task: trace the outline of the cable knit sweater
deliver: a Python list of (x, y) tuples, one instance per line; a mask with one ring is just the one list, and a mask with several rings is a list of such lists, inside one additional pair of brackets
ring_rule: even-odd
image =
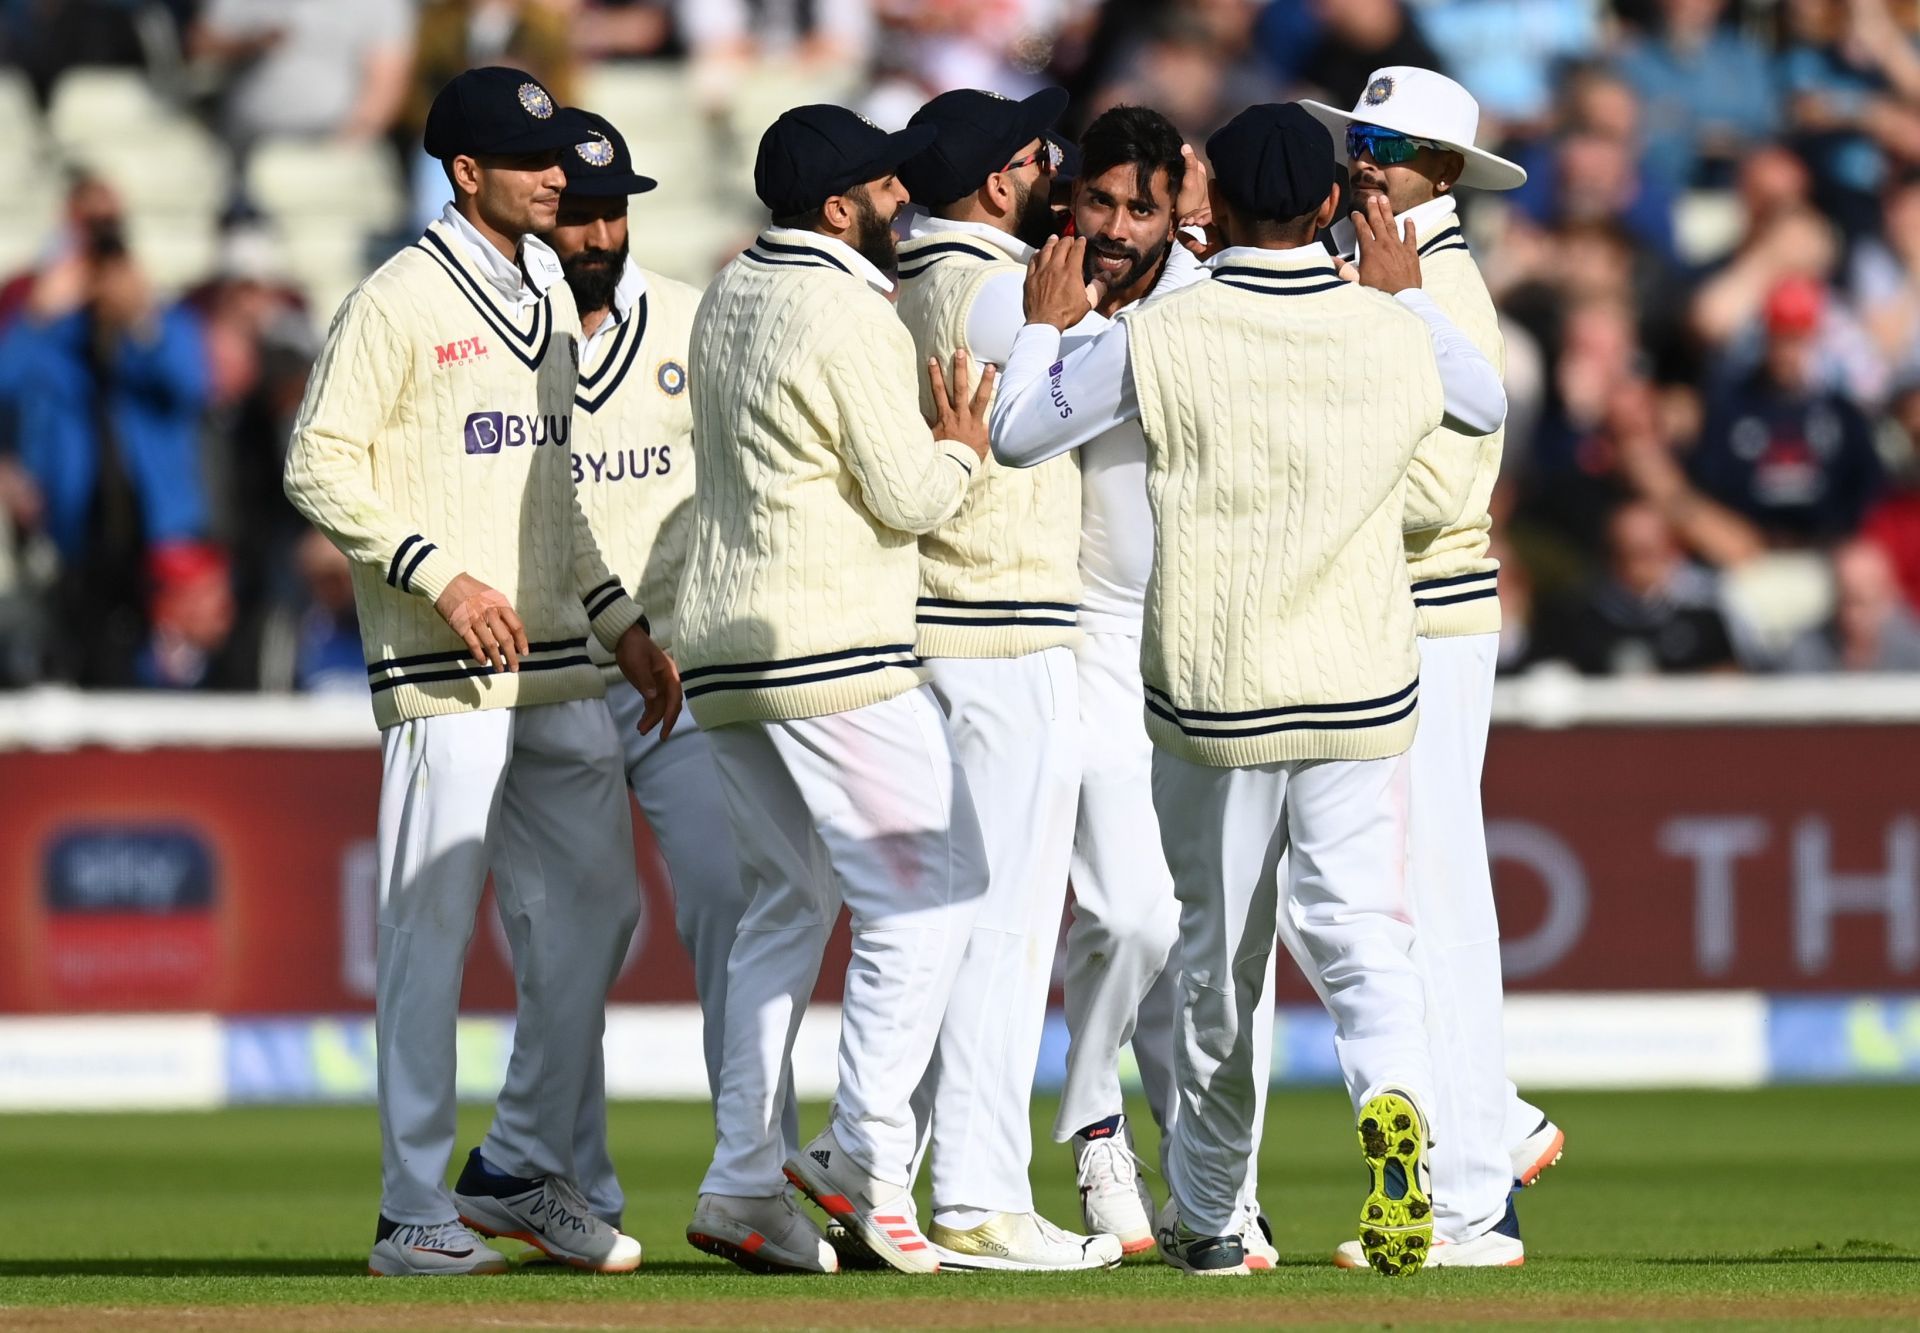
[(1150, 734), (1158, 746), (1202, 765), (1247, 766), (1292, 760), (1381, 758), (1405, 750), (1416, 726), (1418, 664), (1402, 537), (1405, 478), (1416, 447), (1443, 420), (1443, 393), (1426, 326), (1393, 299), (1339, 280), (1324, 250), (1270, 250), (1216, 269), (1213, 280), (1126, 314), (1133, 378), (1149, 449), (1148, 491), (1157, 530), (1142, 655)]
[[(1009, 469), (988, 458), (979, 466), (979, 479), (958, 515), (920, 540), (919, 653), (925, 657), (1013, 657), (1078, 641), (1080, 474), (1077, 454), (1063, 456), (1031, 469)], [(966, 332), (975, 297), (991, 277), (1023, 268), (985, 239), (965, 232), (931, 230), (901, 244), (898, 314), (912, 334), (920, 364), (933, 356), (947, 369), (955, 349), (968, 345)], [(921, 411), (932, 418), (931, 387), (921, 375)], [(987, 359), (978, 348), (967, 347), (975, 376)]]
[[(1405, 534), (1419, 636), (1434, 637), (1497, 633), (1501, 625), (1497, 586), (1498, 561), (1488, 556), (1491, 499), (1500, 468), (1505, 428), (1483, 437), (1465, 437), (1443, 428), (1435, 440), (1422, 447), (1409, 474), (1409, 487), (1432, 494), (1447, 493), (1455, 501), (1452, 520)], [(1443, 198), (1409, 212), (1419, 242), (1423, 289), (1503, 376), (1504, 342), (1493, 303), (1461, 231), (1450, 199)]]
[(915, 650), (918, 537), (952, 518), (967, 496), (979, 460), (963, 443), (935, 440), (919, 412), (914, 385), (920, 373), (911, 338), (880, 289), (886, 281), (847, 246), (824, 237), (774, 227), (721, 272), (704, 296), (693, 320), (691, 378), (698, 480), (692, 538), (676, 636), (687, 698), (702, 726), (826, 715), (879, 702), (914, 688), (927, 678)]
[[(695, 480), (688, 368), (692, 319), (700, 291), (628, 263), (637, 295), (614, 327), (597, 330), (582, 359), (572, 451), (573, 477), (584, 509), (610, 565), (646, 609), (652, 637), (664, 649), (672, 650), (676, 607), (693, 526)], [(611, 687), (621, 678), (610, 654), (591, 644)]]
[[(453, 226), (436, 220), (418, 242), (388, 260), (349, 295), (334, 319), (294, 429), (284, 479), (287, 496), (349, 556), (376, 720), (382, 728), (409, 718), (600, 696), (604, 687), (585, 646), (589, 630), (610, 648), (641, 613), (610, 574), (574, 494), (569, 455), (580, 329), (571, 293), (561, 281), (527, 303), (507, 301)], [(524, 624), (533, 650), (514, 674), (479, 665), (434, 608), (435, 598), (463, 571), (507, 595)]]

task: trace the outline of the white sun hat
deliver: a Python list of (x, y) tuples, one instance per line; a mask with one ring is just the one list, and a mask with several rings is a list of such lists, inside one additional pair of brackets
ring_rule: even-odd
[(1352, 111), (1345, 111), (1308, 99), (1300, 104), (1331, 131), (1337, 159), (1346, 163), (1345, 130), (1350, 123), (1372, 125), (1442, 145), (1465, 156), (1466, 166), (1458, 184), (1466, 187), (1490, 190), (1509, 190), (1526, 183), (1527, 173), (1519, 165), (1473, 146), (1480, 116), (1477, 102), (1462, 84), (1437, 72), (1407, 65), (1375, 69)]

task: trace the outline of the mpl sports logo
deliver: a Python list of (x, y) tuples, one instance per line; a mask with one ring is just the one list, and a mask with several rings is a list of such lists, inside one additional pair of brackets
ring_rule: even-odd
[(436, 369), (490, 354), (482, 337), (474, 336), (455, 340), (447, 344), (435, 345)]
[(564, 448), (570, 443), (571, 416), (554, 414), (520, 415), (494, 411), (472, 413), (466, 419), (463, 429), (465, 452), (469, 455), (498, 453), (504, 448), (554, 446)]

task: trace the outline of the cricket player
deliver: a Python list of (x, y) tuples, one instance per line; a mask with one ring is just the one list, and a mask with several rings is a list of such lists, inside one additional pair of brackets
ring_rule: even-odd
[[(1411, 748), (1410, 881), (1414, 921), (1430, 983), (1428, 1014), (1435, 1082), (1434, 1116), (1445, 1128), (1433, 1151), (1435, 1237), (1428, 1263), (1437, 1266), (1517, 1266), (1525, 1257), (1509, 1190), (1557, 1158), (1562, 1136), (1536, 1109), (1523, 1104), (1518, 1135), (1509, 1137), (1510, 1104), (1520, 1101), (1505, 1073), (1499, 936), (1479, 798), (1500, 627), (1496, 560), (1488, 555), (1491, 495), (1499, 472), (1503, 431), (1487, 433), (1469, 453), (1442, 437), (1415, 455), (1409, 491), (1455, 519), (1416, 527), (1405, 535), (1418, 639), (1422, 721)], [(1412, 227), (1420, 247), (1422, 288), (1496, 368), (1504, 371), (1504, 346), (1494, 306), (1459, 226), (1454, 195), (1459, 187), (1505, 190), (1524, 184), (1525, 170), (1474, 146), (1479, 107), (1464, 87), (1441, 74), (1412, 66), (1376, 69), (1351, 112), (1312, 102), (1301, 104), (1332, 131), (1358, 203), (1384, 198), (1399, 227)], [(1342, 1266), (1364, 1267), (1358, 1242), (1347, 1242), (1335, 1257)], [(1344, 252), (1353, 252), (1353, 227), (1343, 223), (1333, 233)], [(1450, 470), (1440, 460), (1450, 455), (1462, 465)]]
[(1506, 403), (1495, 371), (1421, 292), (1416, 248), (1392, 235), (1380, 202), (1359, 285), (1342, 280), (1315, 239), (1337, 209), (1336, 166), (1328, 133), (1299, 106), (1260, 105), (1245, 111), (1210, 139), (1212, 215), (1228, 246), (1212, 259), (1212, 280), (1129, 313), (1112, 329), (1063, 360), (1059, 336), (1086, 312), (1079, 240), (1045, 249), (1029, 277), (1028, 312), (993, 413), (995, 452), (1003, 461), (1044, 456), (1123, 420), (1139, 420), (1148, 442), (1148, 493), (1156, 534), (1142, 653), (1159, 825), (1181, 908), (1175, 1100), (1168, 1165), (1174, 1205), (1156, 1235), (1165, 1260), (1202, 1276), (1249, 1272), (1237, 1219), (1257, 1132), (1256, 1014), (1271, 1003), (1267, 983), (1280, 912), (1288, 913), (1326, 990), (1370, 1177), (1360, 1233), (1370, 1262), (1385, 1273), (1416, 1270), (1431, 1239), (1426, 1153), (1432, 1078), (1405, 886), (1407, 762), (1419, 702), (1412, 602), (1401, 544), (1407, 469), (1419, 445), (1445, 421), (1468, 438), (1499, 428)]
[[(931, 1128), (933, 1225), (929, 1234), (944, 1269), (1063, 1271), (1118, 1265), (1123, 1247), (1114, 1236), (1069, 1234), (1035, 1212), (1030, 1181), (1030, 1101), (1068, 878), (1080, 784), (1078, 696), (1073, 648), (1078, 644), (1080, 497), (1078, 459), (1064, 455), (1032, 470), (1007, 469), (987, 459), (959, 514), (921, 538), (917, 646), (942, 704), (981, 824), (989, 868), (988, 892), (971, 933), (916, 1112)], [(944, 92), (911, 118), (938, 136), (899, 173), (919, 206), (900, 248), (899, 313), (921, 358), (945, 364), (960, 349), (977, 365), (1004, 363), (1020, 325), (1025, 264), (1053, 229), (1049, 182), (1057, 151), (1046, 138), (1068, 101), (1063, 89), (1047, 89), (1020, 102), (972, 89)], [(922, 395), (922, 415), (934, 417), (930, 385)]]
[[(572, 449), (573, 478), (584, 509), (608, 561), (647, 608), (655, 642), (670, 649), (676, 600), (692, 530), (694, 481), (687, 351), (698, 290), (641, 267), (629, 254), (628, 197), (655, 189), (656, 181), (636, 173), (627, 143), (611, 121), (580, 111), (587, 134), (565, 156), (568, 181), (549, 242), (558, 256), (581, 317), (584, 336)], [(595, 644), (589, 647), (607, 682), (607, 705), (623, 744), (626, 781), (655, 835), (672, 887), (677, 932), (694, 965), (709, 1089), (717, 1091), (728, 957), (746, 901), (724, 803), (707, 740), (687, 716), (668, 738), (637, 728), (645, 702)], [(598, 1064), (582, 1106), (576, 1152), (579, 1180), (596, 1213), (618, 1227), (624, 1199), (607, 1147), (603, 1068)], [(789, 1098), (784, 1129), (789, 1146), (797, 1143), (796, 1108)]]
[[(957, 358), (951, 396), (938, 366), (933, 431), (921, 417), (915, 389), (922, 364), (888, 300), (897, 257), (890, 224), (908, 196), (895, 173), (935, 138), (925, 126), (888, 135), (847, 109), (813, 104), (786, 111), (760, 140), (754, 184), (773, 221), (710, 285), (695, 315), (689, 368), (699, 485), (676, 631), (692, 705), (714, 751), (750, 901), (730, 957), (715, 1151), (692, 1227), (720, 1254), (766, 1269), (833, 1272), (837, 1262), (818, 1227), (785, 1205), (783, 1174), (890, 1266), (912, 1274), (938, 1271), (938, 1258), (918, 1225), (909, 1185), (917, 1141), (911, 1099), (926, 1072), (988, 877), (979, 824), (944, 718), (915, 649), (920, 537), (958, 514), (983, 468), (990, 369), (973, 392), (963, 358)], [(852, 949), (843, 998), (837, 1101), (829, 1126), (783, 1165), (780, 1123), (790, 1050), (842, 900), (852, 916)]]
[[(424, 146), (445, 164), (456, 198), (423, 236), (366, 278), (337, 313), (294, 430), (284, 481), (290, 500), (350, 558), (384, 767), (378, 825), (380, 896), (376, 1015), (384, 1193), (369, 1269), (385, 1276), (500, 1272), (505, 1262), (467, 1228), (529, 1241), (559, 1261), (605, 1272), (638, 1265), (642, 1247), (592, 1213), (575, 1180), (574, 1124), (600, 1048), (605, 998), (639, 909), (619, 745), (587, 639), (596, 637), (647, 701), (639, 725), (669, 733), (681, 700), (674, 664), (649, 639), (640, 610), (609, 571), (573, 492), (570, 447), (581, 326), (557, 258), (530, 233), (552, 229), (565, 179), (564, 155), (587, 134), (536, 79), (497, 66), (460, 74), (432, 102)], [(455, 1026), (464, 960), (489, 868), (516, 958), (519, 986), (517, 1047), (492, 1128), (449, 1195), (443, 1182), (455, 1136)]]

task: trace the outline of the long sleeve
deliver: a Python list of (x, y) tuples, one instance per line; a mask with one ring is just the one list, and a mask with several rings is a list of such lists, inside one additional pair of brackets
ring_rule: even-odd
[(967, 495), (979, 461), (970, 448), (957, 441), (932, 439), (918, 406), (914, 375), (920, 373), (910, 334), (888, 311), (886, 326), (867, 320), (845, 337), (826, 363), (828, 388), (839, 416), (844, 460), (873, 516), (892, 529), (916, 535), (931, 531), (958, 512)]
[(389, 586), (433, 601), (462, 570), (461, 562), (431, 534), (421, 533), (395, 515), (371, 485), (371, 449), (409, 384), (412, 351), (381, 309), (363, 290), (351, 295), (338, 314), (311, 378), (293, 433), (284, 478), (284, 491), (297, 509), (353, 561), (376, 570)]
[(610, 652), (628, 628), (644, 620), (643, 611), (626, 592), (619, 578), (610, 571), (580, 499), (578, 486), (569, 486), (573, 542), (573, 562), (574, 584), (584, 606), (595, 636)]
[(966, 338), (972, 354), (987, 362), (1004, 367), (1010, 355), (1017, 336), (1025, 324), (1024, 303), (1025, 271), (995, 273), (980, 286), (967, 313)]
[(1119, 424), (1139, 417), (1139, 408), (1132, 381), (1126, 324), (1116, 323), (1067, 356), (1060, 357), (1061, 333), (1050, 325), (1028, 324), (1016, 339), (993, 404), (989, 421), (994, 458), (1011, 467), (1032, 467), (1088, 443)]

